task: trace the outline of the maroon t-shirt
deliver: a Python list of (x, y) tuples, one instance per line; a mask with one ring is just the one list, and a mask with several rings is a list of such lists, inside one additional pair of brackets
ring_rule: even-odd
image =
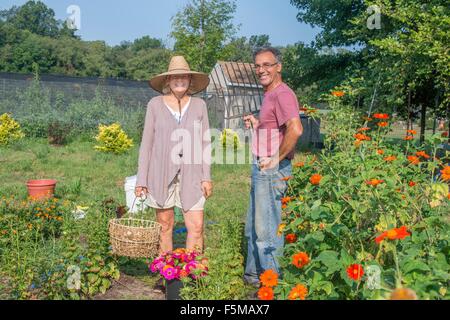
[[(260, 110), (259, 125), (254, 131), (252, 143), (252, 151), (254, 155), (261, 157), (270, 157), (277, 153), (284, 137), (286, 127), (285, 125), (288, 120), (295, 118), (299, 118), (299, 104), (295, 93), (284, 83), (283, 83), (271, 91), (265, 93), (262, 105)], [(295, 150), (292, 150), (287, 157), (289, 159), (293, 159)]]

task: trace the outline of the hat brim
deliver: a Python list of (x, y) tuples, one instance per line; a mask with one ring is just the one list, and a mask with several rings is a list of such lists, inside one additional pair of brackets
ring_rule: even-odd
[(174, 75), (182, 75), (187, 74), (192, 76), (190, 88), (188, 90), (188, 94), (192, 95), (200, 92), (206, 89), (210, 82), (209, 76), (207, 74), (193, 71), (179, 70), (180, 71), (174, 70), (175, 71), (166, 72), (158, 75), (154, 77), (148, 81), (150, 87), (159, 93), (163, 93), (164, 86), (166, 85), (166, 80), (167, 76)]

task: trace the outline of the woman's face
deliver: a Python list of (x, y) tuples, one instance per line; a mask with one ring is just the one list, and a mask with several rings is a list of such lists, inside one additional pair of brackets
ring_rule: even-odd
[(191, 76), (189, 75), (172, 75), (168, 77), (168, 83), (173, 93), (180, 94), (180, 95), (185, 93), (189, 88), (191, 80)]

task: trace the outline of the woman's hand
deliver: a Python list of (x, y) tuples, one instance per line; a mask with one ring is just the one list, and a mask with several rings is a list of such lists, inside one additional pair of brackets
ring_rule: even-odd
[(204, 196), (207, 200), (212, 194), (212, 190), (213, 186), (211, 181), (203, 181), (201, 184), (201, 188)]
[(139, 198), (143, 196), (147, 195), (148, 191), (149, 190), (145, 187), (139, 186), (135, 188), (135, 196)]

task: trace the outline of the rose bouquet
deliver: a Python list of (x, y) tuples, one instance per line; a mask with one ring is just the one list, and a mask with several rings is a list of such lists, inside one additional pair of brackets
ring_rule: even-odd
[(182, 279), (190, 276), (193, 280), (207, 275), (208, 270), (207, 263), (208, 265), (208, 260), (198, 252), (182, 248), (178, 248), (171, 252), (164, 253), (152, 261), (149, 267), (150, 271), (154, 273), (158, 272), (167, 280)]

